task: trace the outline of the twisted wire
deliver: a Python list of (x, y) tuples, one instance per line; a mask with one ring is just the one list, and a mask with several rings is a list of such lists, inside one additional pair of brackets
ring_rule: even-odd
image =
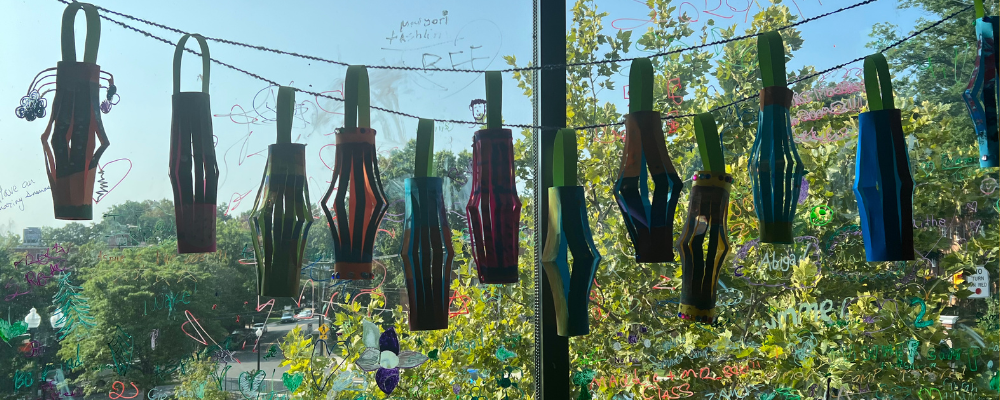
[[(890, 50), (915, 37), (936, 27), (960, 14), (973, 9), (973, 4), (968, 6), (949, 15), (921, 29), (915, 31), (909, 35), (884, 48), (880, 52)], [(130, 30), (172, 46), (177, 46), (174, 42), (101, 14), (100, 17), (124, 28)], [(275, 86), (281, 86), (277, 82), (216, 59), (210, 57), (211, 61), (259, 80)], [(864, 56), (824, 70), (800, 77), (788, 83), (790, 85), (830, 72), (851, 64), (864, 60)], [(645, 57), (633, 58), (547, 66), (535, 67), (524, 70), (529, 71), (566, 66), (576, 66), (609, 62), (616, 62), (627, 61)], [(748, 101), (759, 98), (759, 93), (708, 110), (709, 113), (721, 110)], [(624, 121), (618, 122), (569, 127), (576, 130), (584, 130), (624, 125)], [(420, 119), (417, 115), (376, 106), (369, 107), (375, 110), (414, 119)], [(526, 124), (512, 124), (504, 123), (503, 126), (516, 128), (554, 130), (563, 128)], [(345, 99), (312, 91), (295, 88), (296, 91), (314, 96), (341, 102)], [(687, 49), (703, 47), (716, 44), (721, 44), (757, 36), (761, 34), (753, 34), (692, 47)], [(477, 125), (476, 121), (466, 121), (450, 119), (433, 119), (434, 121), (444, 123)], [(692, 117), (698, 114), (688, 113), (686, 114), (672, 114), (661, 117), (662, 121)], [(682, 52), (685, 48), (652, 55), (654, 57)], [(815, 20), (817, 16), (780, 29), (787, 29), (796, 25)], [(867, 1), (843, 8), (848, 9), (879, 0), (865, 0)], [(186, 48), (183, 50), (200, 57), (201, 53)], [(70, 0), (56, 0), (69, 5)], [(822, 15), (826, 16), (841, 11), (837, 10)], [(510, 69), (506, 71), (515, 71)]]
[[(754, 38), (762, 33), (750, 34), (669, 51), (658, 53), (643, 57), (609, 59), (575, 63), (535, 66), (501, 69), (500, 72), (519, 72), (587, 66), (613, 63), (626, 62), (641, 58), (653, 58), (666, 56), (703, 48)], [(205, 36), (206, 40), (267, 52), (342, 66), (349, 66), (349, 63), (262, 46), (226, 39), (209, 37)], [(487, 72), (485, 70), (454, 68), (447, 69), (420, 67), (380, 65), (363, 65), (367, 68), (373, 69), (404, 70), (402, 71), (481, 73)], [(801, 21), (777, 28), (776, 31), (782, 31), (878, 1), (879, 0), (867, 0), (806, 19)], [(95, 6), (98, 10), (182, 35), (190, 33), (176, 28), (98, 6)], [(70, 0), (57, 0), (67, 4)]]

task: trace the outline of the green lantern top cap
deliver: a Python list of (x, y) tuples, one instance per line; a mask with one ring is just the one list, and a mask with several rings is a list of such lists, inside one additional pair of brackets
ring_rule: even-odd
[(291, 130), (294, 112), (295, 96), (296, 88), (285, 86), (280, 86), (278, 91), (276, 116), (277, 122), (277, 144), (287, 143), (291, 143)]
[(346, 73), (344, 93), (345, 101), (345, 128), (349, 129), (356, 128), (370, 128), (370, 101), (369, 78), (365, 65), (349, 65)]
[(721, 147), (721, 143), (716, 122), (710, 113), (703, 113), (695, 116), (694, 120), (695, 132), (699, 150), (705, 170), (713, 172), (726, 173), (726, 166), (724, 156)]
[(578, 160), (576, 131), (568, 128), (557, 130), (553, 151), (552, 161), (553, 165), (553, 186), (557, 187), (570, 186), (577, 186), (577, 168)]
[(421, 118), (418, 122), (416, 145), (416, 151), (414, 177), (435, 177), (433, 157), (434, 129), (434, 120)]
[(883, 54), (878, 53), (865, 57), (864, 66), (864, 80), (869, 110), (874, 111), (886, 109), (895, 109), (892, 84), (887, 62)]
[(501, 73), (498, 71), (488, 71), (485, 73), (486, 95), (486, 109), (487, 129), (500, 129), (502, 126), (502, 86)]
[(180, 93), (180, 79), (181, 61), (186, 43), (189, 37), (194, 37), (200, 45), (203, 68), (202, 79), (202, 93), (209, 93), (210, 73), (210, 52), (206, 41), (202, 35), (198, 34), (185, 34), (178, 42), (175, 49), (173, 64), (173, 82), (174, 94)]
[(644, 111), (653, 111), (653, 91), (654, 79), (652, 63), (648, 58), (640, 58), (632, 61), (630, 69), (629, 80), (629, 112)]
[(87, 33), (85, 43), (85, 49), (83, 62), (92, 63), (96, 63), (101, 31), (101, 24), (97, 8), (93, 5), (88, 3), (81, 3), (73, 2), (68, 5), (65, 10), (63, 16), (61, 35), (62, 61), (67, 62), (76, 62), (76, 51), (74, 26), (76, 13), (82, 9), (85, 13), (87, 24)]
[(757, 43), (759, 67), (764, 87), (781, 86), (787, 86), (787, 82), (785, 66), (784, 44), (781, 36), (776, 30), (759, 34)]

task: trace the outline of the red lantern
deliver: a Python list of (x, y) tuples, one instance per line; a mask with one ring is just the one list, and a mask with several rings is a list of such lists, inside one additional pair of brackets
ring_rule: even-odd
[(479, 282), (490, 284), (518, 282), (519, 228), (521, 203), (517, 195), (514, 177), (514, 152), (511, 129), (501, 129), (501, 81), (499, 72), (489, 70), (486, 74), (487, 120), (487, 129), (476, 131), (473, 146), (473, 161), (472, 192), (466, 208), (473, 254), (479, 274)]
[[(200, 35), (183, 35), (178, 43), (174, 55), (174, 85), (170, 150), (170, 178), (173, 190), (179, 253), (193, 253), (214, 252), (216, 248), (216, 213), (217, 189), (219, 173), (216, 161), (209, 96), (210, 62), (209, 50), (205, 39)], [(180, 63), (185, 44), (189, 36), (193, 36), (200, 43), (203, 65), (202, 92), (180, 92)]]
[[(379, 173), (375, 144), (376, 131), (370, 128), (370, 99), (368, 74), (365, 66), (348, 66), (345, 87), (345, 126), (336, 132), (336, 149), (333, 176), (330, 187), (326, 193), (321, 204), (328, 221), (333, 239), (335, 255), (334, 272), (343, 280), (372, 279), (372, 254), (378, 227), (388, 207)], [(335, 189), (333, 213), (327, 205)]]

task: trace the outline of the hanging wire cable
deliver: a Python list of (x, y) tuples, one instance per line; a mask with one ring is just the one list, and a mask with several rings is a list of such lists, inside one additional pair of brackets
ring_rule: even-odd
[[(973, 9), (973, 4), (968, 6), (949, 15), (921, 29), (915, 31), (909, 35), (884, 48), (879, 52), (884, 52), (894, 48), (918, 36), (963, 13)], [(101, 18), (127, 29), (172, 46), (176, 47), (175, 43), (144, 30), (132, 26), (101, 14)], [(787, 83), (791, 85), (833, 71), (857, 62), (863, 61), (865, 57), (860, 57), (824, 70), (800, 77)], [(228, 68), (237, 71), (274, 86), (281, 86), (278, 83), (251, 72), (210, 57), (211, 61)], [(570, 127), (570, 129), (583, 130), (625, 125), (623, 120), (619, 122)], [(757, 94), (719, 106), (710, 109), (705, 112), (714, 112), (760, 97)], [(549, 127), (526, 124), (508, 124), (504, 123), (503, 126), (516, 128), (556, 130), (563, 127)], [(343, 102), (343, 98), (328, 95), (321, 93), (296, 88), (296, 91), (317, 97)], [(400, 116), (417, 119), (421, 117), (407, 113), (371, 105), (372, 109)], [(467, 121), (448, 119), (432, 119), (437, 122), (457, 124), (480, 125), (475, 121)], [(691, 47), (696, 48), (759, 36), (759, 33), (738, 38), (733, 38), (722, 41)], [(687, 114), (672, 114), (661, 117), (664, 121), (682, 118), (695, 117), (694, 113)], [(574, 66), (594, 64), (605, 62), (619, 62), (636, 59), (607, 60), (584, 63), (567, 64), (566, 66)], [(678, 49), (670, 52), (655, 54), (655, 56), (677, 53), (685, 49)], [(185, 48), (185, 51), (200, 57), (201, 53)], [(869, 0), (850, 7), (855, 7), (878, 0)], [(560, 67), (558, 65), (536, 67), (539, 69)], [(56, 0), (69, 5), (70, 0)], [(799, 23), (805, 23), (808, 19)], [(830, 15), (832, 12), (823, 15)]]
[[(628, 62), (640, 58), (656, 58), (708, 47), (754, 38), (761, 34), (755, 33), (723, 40), (657, 53), (643, 57), (609, 59), (586, 62), (528, 67), (501, 69), (500, 72), (519, 72), (558, 68), (587, 66), (613, 63)], [(206, 40), (278, 54), (342, 66), (349, 66), (349, 63), (332, 60), (316, 56), (307, 55), (230, 40), (205, 36)], [(475, 73), (485, 73), (486, 70), (452, 68), (448, 69), (419, 67), (376, 65), (364, 65), (369, 69), (387, 69), (394, 70)], [(861, 2), (780, 27), (775, 30), (782, 31), (865, 5), (873, 3), (880, 0), (866, 0)], [(182, 30), (144, 19), (98, 6), (95, 6), (98, 10), (148, 25), (183, 35), (189, 33)], [(67, 4), (70, 0), (57, 0)]]

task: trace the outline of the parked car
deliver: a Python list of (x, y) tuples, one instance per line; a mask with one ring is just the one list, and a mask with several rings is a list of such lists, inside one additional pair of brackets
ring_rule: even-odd
[(253, 334), (243, 329), (239, 329), (233, 331), (225, 340), (223, 343), (225, 348), (232, 351), (235, 350), (239, 350), (244, 349)]
[(267, 333), (267, 327), (265, 323), (255, 323), (251, 326), (251, 330), (256, 333), (256, 332), (259, 328), (263, 333)]
[(313, 309), (309, 308), (305, 308), (307, 309), (303, 309), (300, 313), (295, 316), (296, 319), (302, 320), (306, 320), (314, 318), (314, 313)]
[(290, 311), (284, 311), (280, 320), (281, 323), (288, 323), (295, 322), (296, 319), (294, 314)]

